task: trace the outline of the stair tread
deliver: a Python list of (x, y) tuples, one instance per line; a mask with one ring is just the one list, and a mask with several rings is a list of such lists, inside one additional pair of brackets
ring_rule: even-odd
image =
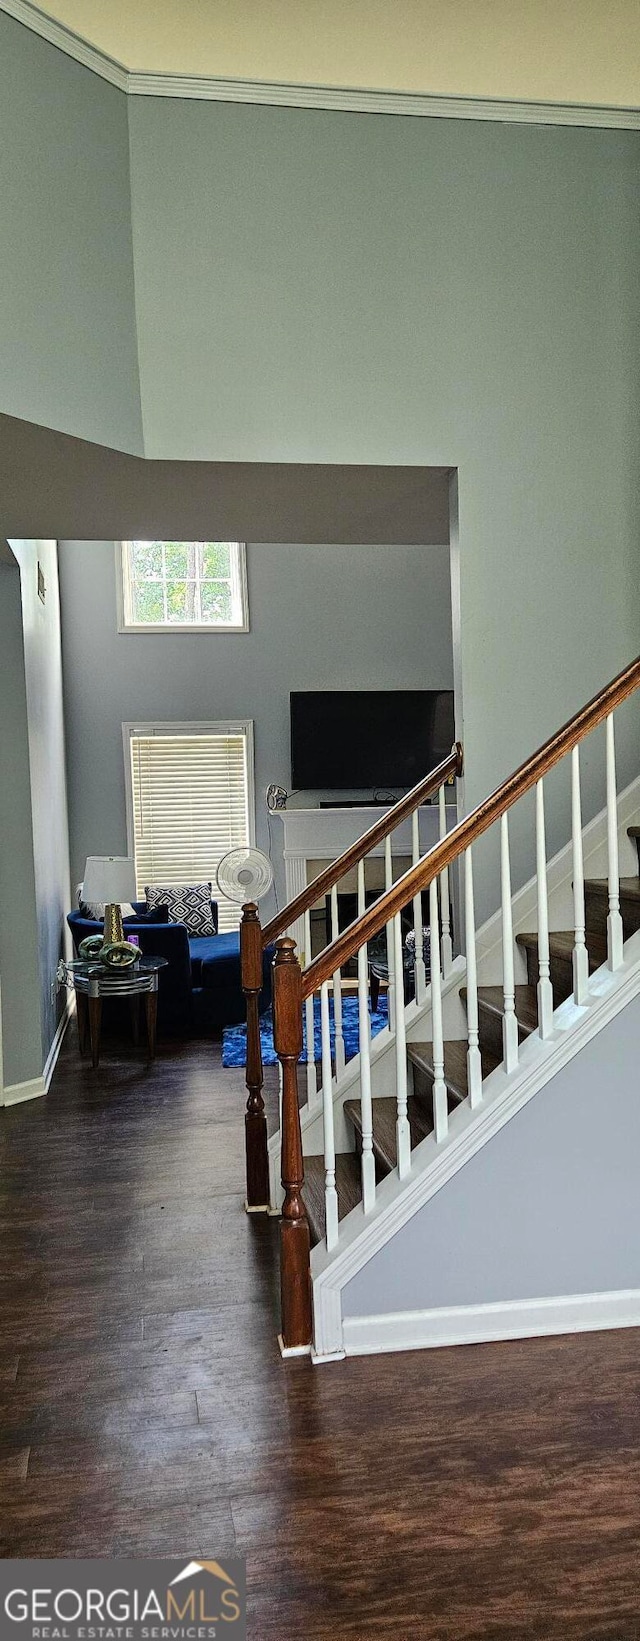
[[(620, 899), (626, 899), (631, 901), (640, 902), (640, 877), (620, 877)], [(608, 896), (608, 879), (585, 879), (585, 893)]]
[[(325, 1164), (323, 1155), (304, 1156), (304, 1174), (303, 1195), (311, 1232), (311, 1245), (315, 1245), (324, 1238), (326, 1226), (325, 1211)], [(342, 1219), (362, 1200), (360, 1158), (353, 1151), (336, 1155), (336, 1187), (338, 1195), (338, 1219)]]
[[(574, 931), (549, 931), (549, 946), (550, 954), (571, 961), (575, 942)], [(607, 960), (607, 937), (588, 930), (586, 938), (591, 968), (595, 969)], [(521, 947), (537, 950), (538, 944), (538, 932), (522, 932), (515, 937), (517, 942)]]
[[(390, 1096), (372, 1099), (374, 1153), (389, 1171), (397, 1165), (396, 1125), (397, 1113), (397, 1101)], [(412, 1149), (431, 1133), (433, 1126), (422, 1104), (412, 1096), (408, 1096), (407, 1107)], [(361, 1132), (361, 1107), (359, 1099), (345, 1101), (344, 1111), (359, 1135)]]
[[(536, 1030), (538, 1025), (536, 988), (528, 985), (516, 985), (515, 990), (515, 1010), (519, 1026), (524, 1033), (528, 1034)], [(478, 1002), (497, 1015), (502, 1016), (504, 1012), (504, 998), (502, 986), (483, 986), (478, 988)], [(466, 998), (466, 988), (462, 988), (461, 997)]]
[[(458, 1103), (468, 1096), (467, 1055), (467, 1039), (446, 1041), (444, 1045), (445, 1080), (449, 1091)], [(431, 1042), (412, 1042), (407, 1044), (408, 1057), (417, 1068), (431, 1077), (433, 1074), (433, 1047)], [(500, 1061), (489, 1052), (482, 1051), (482, 1072), (483, 1078), (489, 1075)]]

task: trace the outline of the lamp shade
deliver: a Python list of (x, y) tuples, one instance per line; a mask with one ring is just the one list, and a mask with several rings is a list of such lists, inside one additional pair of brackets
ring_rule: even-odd
[(129, 903), (135, 898), (136, 892), (135, 863), (133, 859), (125, 857), (87, 857), (83, 885), (83, 899), (87, 902), (107, 904), (118, 904)]

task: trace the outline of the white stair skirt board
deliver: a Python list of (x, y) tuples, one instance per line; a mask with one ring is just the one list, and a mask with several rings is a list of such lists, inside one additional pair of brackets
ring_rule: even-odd
[(364, 1265), (519, 1111), (640, 992), (640, 931), (625, 944), (623, 965), (613, 974), (606, 964), (591, 977), (588, 1007), (577, 1007), (570, 997), (555, 1013), (553, 1035), (543, 1041), (534, 1032), (522, 1046), (518, 1066), (508, 1077), (501, 1065), (484, 1082), (482, 1104), (472, 1110), (466, 1102), (452, 1114), (446, 1141), (437, 1146), (432, 1134), (413, 1151), (411, 1173), (400, 1183), (396, 1172), (388, 1175), (378, 1186), (375, 1205), (364, 1227), (361, 1215), (354, 1211), (342, 1221), (340, 1243), (332, 1255), (322, 1243), (312, 1250), (311, 1261), (314, 1300), (315, 1346), (319, 1356), (339, 1355), (345, 1348), (341, 1310), (341, 1290)]
[[(640, 1326), (640, 1288), (600, 1293), (550, 1297), (346, 1318), (343, 1324), (344, 1349), (335, 1357), (432, 1348), (559, 1334)], [(315, 1355), (314, 1360), (319, 1363), (324, 1359)], [(324, 1361), (335, 1359), (327, 1355)]]

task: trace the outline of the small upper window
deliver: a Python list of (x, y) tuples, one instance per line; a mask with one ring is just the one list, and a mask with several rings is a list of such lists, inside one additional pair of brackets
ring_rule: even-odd
[(181, 542), (129, 541), (120, 543), (120, 631), (207, 630), (248, 631), (245, 544), (236, 542)]

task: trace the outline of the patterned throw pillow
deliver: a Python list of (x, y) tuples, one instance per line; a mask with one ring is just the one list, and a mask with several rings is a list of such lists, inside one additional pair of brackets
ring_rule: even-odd
[(212, 887), (210, 882), (195, 885), (176, 887), (154, 885), (145, 887), (147, 905), (150, 909), (161, 904), (167, 905), (169, 909), (169, 922), (184, 923), (191, 937), (212, 935), (216, 932), (213, 921), (211, 902)]

